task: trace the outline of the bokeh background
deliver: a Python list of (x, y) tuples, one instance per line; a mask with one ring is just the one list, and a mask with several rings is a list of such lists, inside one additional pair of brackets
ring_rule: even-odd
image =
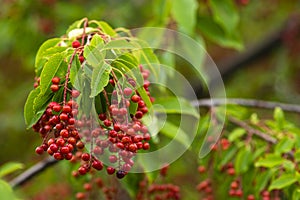
[[(165, 27), (176, 29), (181, 27), (176, 25), (176, 19), (172, 14), (167, 14), (169, 0), (91, 0), (87, 1), (77, 0), (0, 0), (0, 136), (0, 165), (10, 161), (17, 161), (25, 164), (26, 168), (43, 159), (34, 153), (34, 149), (40, 142), (39, 136), (30, 130), (26, 130), (23, 115), (23, 106), (29, 91), (33, 88), (34, 76), (34, 59), (38, 48), (46, 39), (63, 35), (68, 26), (76, 20), (86, 17), (90, 19), (103, 20), (115, 27), (135, 28), (148, 26)], [(239, 17), (238, 25), (235, 29), (236, 37), (228, 37), (217, 27), (209, 26), (203, 22), (203, 17), (210, 17), (210, 10), (206, 7), (207, 1), (203, 0), (198, 0), (199, 6), (196, 11), (196, 23), (192, 31), (185, 32), (193, 38), (203, 39), (209, 54), (217, 64), (224, 76), (224, 81), (228, 97), (241, 98), (250, 98), (279, 101), (298, 104), (300, 97), (300, 59), (299, 55), (300, 47), (300, 2), (295, 0), (286, 1), (282, 0), (261, 0), (236, 1), (235, 10)], [(68, 177), (67, 170), (57, 170), (65, 167), (57, 165), (36, 178), (18, 191), (22, 197), (30, 199), (44, 199), (42, 193), (59, 193), (64, 195), (66, 200), (71, 192), (67, 181), (60, 181), (60, 186), (51, 188), (48, 184), (58, 182), (62, 176)], [(207, 96), (199, 90), (198, 97)], [(187, 6), (180, 9), (187, 11), (191, 8)], [(193, 83), (197, 90), (200, 83)]]

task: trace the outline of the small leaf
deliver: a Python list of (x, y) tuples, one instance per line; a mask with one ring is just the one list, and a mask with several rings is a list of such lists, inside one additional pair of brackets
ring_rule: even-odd
[(246, 133), (246, 130), (242, 128), (237, 128), (233, 130), (229, 135), (228, 140), (231, 142), (233, 142), (237, 140), (241, 137)]
[(255, 191), (261, 191), (266, 188), (266, 187), (274, 172), (271, 170), (267, 170), (257, 174), (256, 180)]
[(248, 171), (250, 165), (252, 161), (252, 153), (250, 149), (251, 148), (246, 147), (240, 150), (239, 151), (236, 156), (235, 163), (235, 168), (237, 173), (239, 174), (246, 173), (244, 172)]
[(200, 117), (199, 114), (195, 108), (186, 100), (182, 98), (172, 97), (169, 97), (165, 98), (158, 98), (155, 100), (155, 104), (158, 104), (162, 106), (157, 107), (156, 112), (161, 113), (159, 112), (164, 112), (170, 114), (182, 114), (194, 116), (195, 118), (199, 118)]
[(230, 34), (237, 30), (236, 29), (236, 28), (239, 22), (239, 15), (237, 9), (234, 4), (232, 0), (221, 0), (223, 1), (215, 0), (209, 0), (210, 6), (212, 10), (214, 19), (218, 24), (222, 26), (225, 31)]
[(94, 97), (98, 95), (99, 93), (103, 91), (104, 87), (108, 84), (109, 80), (109, 75), (112, 69), (110, 65), (104, 62), (102, 62), (103, 64), (98, 66), (94, 68), (91, 81), (91, 92), (90, 97)]
[(261, 167), (272, 168), (280, 165), (286, 160), (283, 158), (279, 155), (271, 154), (267, 154), (264, 158), (260, 158), (255, 164), (255, 167)]
[(36, 74), (38, 70), (39, 72), (41, 68), (42, 70), (43, 65), (45, 62), (45, 60), (43, 60), (43, 55), (46, 51), (48, 49), (52, 47), (55, 47), (58, 43), (62, 41), (62, 39), (58, 38), (54, 38), (50, 39), (44, 42), (40, 47), (36, 55), (35, 62), (35, 68)]
[(197, 25), (201, 32), (210, 40), (217, 43), (219, 45), (224, 47), (228, 47), (233, 48), (238, 50), (242, 50), (244, 47), (243, 48), (243, 43), (238, 30), (231, 34), (225, 33), (221, 26), (212, 20), (214, 19), (210, 18), (212, 17), (202, 16), (198, 18), (198, 20)]
[(94, 46), (98, 48), (98, 50), (101, 50), (103, 48), (104, 44), (104, 42), (100, 35), (96, 34), (95, 34), (90, 42), (90, 45), (93, 46)]
[(300, 199), (300, 189), (295, 188), (293, 192), (292, 199)]
[(277, 124), (278, 129), (280, 129), (280, 130), (284, 127), (285, 119), (284, 114), (281, 108), (280, 107), (276, 107), (274, 111), (274, 116), (273, 116)]
[(77, 54), (76, 54), (72, 63), (70, 71), (70, 77), (69, 75), (70, 81), (71, 83), (73, 87), (74, 87), (78, 90), (81, 90), (80, 85), (81, 87), (80, 81), (81, 83), (80, 78), (81, 80), (81, 75), (80, 70), (82, 73), (81, 66), (81, 65)]
[(78, 29), (79, 28), (83, 25), (84, 21), (88, 20), (85, 18), (75, 21), (73, 24), (71, 24), (67, 30), (66, 34), (67, 32), (67, 34), (74, 29)]
[(272, 181), (268, 189), (271, 190), (278, 189), (282, 189), (287, 187), (296, 182), (297, 180), (294, 174), (284, 174), (282, 175), (278, 178)]
[(284, 137), (286, 138), (281, 139), (277, 145), (276, 143), (275, 149), (275, 153), (279, 153), (278, 154), (290, 152), (294, 146), (295, 142), (294, 140), (288, 137)]
[(51, 57), (45, 65), (42, 71), (41, 76), (40, 84), (41, 94), (45, 94), (49, 89), (52, 84), (52, 78), (56, 76), (58, 73), (65, 72), (64, 74), (66, 73), (67, 69), (67, 64), (64, 60), (64, 54), (62, 53), (57, 53)]
[(38, 96), (40, 92), (40, 88), (39, 87), (34, 90), (31, 91), (27, 98), (24, 108), (24, 114), (25, 122), (27, 126), (27, 128), (29, 128), (33, 125), (32, 122), (35, 115), (34, 108), (33, 110), (34, 104), (34, 99)]
[(16, 171), (24, 168), (24, 165), (20, 163), (13, 162), (9, 162), (7, 163), (6, 163), (0, 167), (0, 178), (1, 178), (7, 175)]
[[(172, 1), (172, 5), (171, 10), (172, 15), (178, 24), (181, 29), (186, 33), (190, 35), (192, 35), (194, 32), (194, 27), (195, 29), (197, 10), (198, 6), (198, 2), (195, 0), (175, 0), (177, 1)], [(189, 9), (184, 9), (184, 8), (188, 8)]]
[(111, 26), (107, 23), (103, 21), (101, 21), (97, 22), (97, 23), (104, 33), (105, 33), (111, 36), (115, 36), (117, 35), (116, 33)]

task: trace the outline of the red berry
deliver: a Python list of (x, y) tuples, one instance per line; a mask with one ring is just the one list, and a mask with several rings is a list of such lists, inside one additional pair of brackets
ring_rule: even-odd
[(52, 82), (54, 85), (58, 85), (60, 82), (60, 78), (58, 77), (54, 77), (52, 78)]
[(236, 190), (235, 195), (238, 197), (242, 197), (243, 195), (243, 191), (241, 189), (237, 189), (239, 190)]
[(53, 157), (57, 160), (62, 160), (63, 158), (62, 154), (58, 152), (57, 152), (53, 154)]
[(61, 113), (59, 116), (59, 118), (63, 121), (67, 121), (69, 118), (67, 114), (65, 113)]
[(57, 92), (59, 90), (59, 86), (54, 84), (50, 86), (51, 91), (53, 92)]
[(205, 172), (206, 170), (205, 166), (202, 165), (198, 167), (198, 172), (201, 174)]
[(137, 95), (136, 94), (132, 96), (131, 99), (133, 102), (138, 103), (136, 102), (140, 101), (141, 98)]
[(143, 116), (143, 112), (141, 111), (137, 111), (135, 115), (135, 116), (137, 119), (141, 119)]
[(150, 149), (150, 144), (147, 142), (146, 141), (143, 145), (143, 149), (146, 150)]
[(76, 199), (80, 200), (84, 200), (86, 198), (86, 194), (82, 192), (78, 192), (77, 194), (76, 192)]
[(88, 171), (85, 167), (81, 166), (82, 167), (79, 167), (78, 171), (80, 175), (83, 175), (87, 173)]
[(72, 90), (72, 93), (71, 94), (73, 98), (77, 98), (80, 94), (81, 93), (77, 90)]
[(62, 136), (64, 138), (68, 138), (69, 136), (69, 131), (66, 129), (62, 129), (60, 132), (60, 136)]
[(58, 145), (54, 143), (50, 145), (49, 148), (53, 153), (58, 151)]
[(35, 150), (36, 153), (40, 155), (43, 154), (44, 150), (41, 146), (38, 146)]
[(60, 152), (63, 154), (68, 154), (70, 151), (69, 147), (65, 146), (63, 147), (61, 147)]
[(103, 122), (105, 126), (109, 127), (110, 125), (111, 127), (112, 122), (110, 120), (106, 119), (103, 121)]
[(124, 91), (124, 95), (126, 96), (130, 96), (132, 92), (132, 89), (130, 88), (125, 88)]
[[(133, 143), (134, 144), (130, 144), (128, 148), (129, 151), (134, 152), (137, 150), (137, 145)], [(150, 146), (149, 145), (149, 147), (150, 147)], [(147, 148), (147, 147), (146, 146), (146, 148)]]
[(115, 173), (115, 168), (111, 167), (107, 167), (107, 169), (106, 169), (108, 174), (110, 174), (110, 175)]
[(85, 145), (84, 144), (82, 141), (79, 141), (76, 143), (76, 147), (79, 149), (83, 149)]
[(102, 122), (103, 121), (106, 119), (106, 114), (105, 113), (101, 113), (100, 115), (99, 113), (99, 118)]
[(92, 185), (89, 183), (85, 183), (83, 187), (84, 187), (84, 190), (89, 191), (92, 189)]
[(62, 138), (58, 138), (56, 141), (56, 144), (59, 146), (64, 146), (65, 142), (66, 141)]
[(227, 173), (232, 176), (235, 175), (235, 169), (233, 168), (229, 168), (228, 170), (227, 168)]
[(109, 160), (112, 164), (113, 163), (117, 162), (118, 158), (116, 157), (118, 156), (112, 155), (110, 157), (109, 155)]
[(72, 46), (73, 48), (77, 48), (81, 46), (81, 43), (77, 40), (76, 40), (72, 42)]
[(54, 107), (53, 105), (53, 110), (56, 112), (60, 112), (61, 110), (61, 106), (59, 105), (55, 105)]
[(255, 196), (251, 194), (247, 196), (247, 200), (255, 200)]
[(80, 57), (79, 55), (79, 59), (80, 63), (83, 63), (85, 59), (84, 56), (81, 55)]
[(141, 101), (138, 101), (138, 107), (140, 107), (141, 108), (145, 106), (145, 104), (143, 100), (139, 100)]
[(99, 160), (94, 160), (92, 164), (92, 167), (97, 170), (102, 170), (103, 169), (103, 165), (102, 162), (98, 161)]
[(86, 153), (83, 153), (81, 157), (82, 160), (85, 161), (89, 161), (91, 157), (90, 154)]
[(62, 109), (62, 112), (67, 113), (71, 113), (72, 109), (69, 105), (64, 105)]

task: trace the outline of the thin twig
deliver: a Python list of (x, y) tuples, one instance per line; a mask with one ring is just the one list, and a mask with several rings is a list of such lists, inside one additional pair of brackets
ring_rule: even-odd
[(252, 99), (229, 98), (226, 99), (218, 98), (215, 98), (211, 99), (202, 99), (190, 102), (193, 106), (208, 107), (218, 106), (223, 105), (239, 105), (249, 107), (259, 108), (266, 109), (273, 109), (277, 107), (279, 107), (283, 110), (289, 112), (300, 113), (300, 105), (291, 104), (275, 102), (267, 101)]
[(63, 101), (63, 105), (67, 104), (66, 103), (67, 92), (69, 79), (71, 67), (72, 65), (72, 63), (77, 52), (76, 50), (75, 50), (72, 55), (68, 64), (67, 72), (66, 77), (66, 79), (64, 85)]
[(229, 121), (230, 121), (235, 124), (243, 128), (248, 132), (259, 137), (268, 142), (272, 144), (276, 144), (277, 143), (277, 139), (258, 130), (253, 128), (246, 123), (240, 120), (230, 116), (228, 117)]
[(14, 188), (15, 188), (22, 185), (23, 184), (28, 181), (35, 176), (43, 171), (47, 168), (59, 162), (52, 157), (47, 157), (47, 158), (37, 163), (27, 170), (12, 180), (10, 181), (10, 185)]

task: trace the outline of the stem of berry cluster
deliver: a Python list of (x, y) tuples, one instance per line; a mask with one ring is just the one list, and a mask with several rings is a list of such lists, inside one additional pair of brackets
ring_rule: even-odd
[(63, 105), (67, 104), (66, 103), (66, 101), (68, 86), (69, 78), (70, 74), (70, 70), (72, 65), (72, 63), (77, 52), (77, 50), (75, 50), (72, 55), (68, 64), (68, 66), (67, 73), (65, 78), (66, 78), (64, 85), (64, 89), (63, 100)]

